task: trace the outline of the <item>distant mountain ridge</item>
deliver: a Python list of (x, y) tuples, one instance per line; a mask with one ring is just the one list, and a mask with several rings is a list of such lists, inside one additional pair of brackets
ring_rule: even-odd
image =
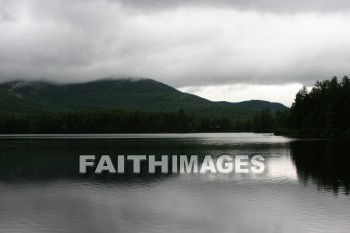
[(255, 110), (263, 110), (268, 109), (272, 111), (280, 111), (288, 109), (289, 108), (280, 103), (274, 102), (265, 101), (261, 100), (247, 100), (249, 101), (235, 102), (229, 102), (223, 101), (217, 102), (225, 106), (233, 106), (237, 107), (250, 109)]
[(163, 83), (150, 79), (141, 79), (137, 80), (127, 79), (105, 79), (103, 80), (93, 81), (84, 83), (66, 84), (58, 84), (42, 81), (13, 81), (0, 84), (0, 114), (21, 114), (26, 115), (53, 112), (97, 111), (100, 110), (128, 110), (132, 111), (136, 110), (145, 111), (176, 111), (180, 109), (197, 116), (208, 116), (206, 117), (225, 116), (239, 119), (249, 117), (257, 110), (261, 110), (263, 105), (269, 107), (273, 110), (280, 104), (254, 100), (253, 102), (246, 101), (238, 103), (218, 102), (214, 102), (191, 94), (185, 93)]

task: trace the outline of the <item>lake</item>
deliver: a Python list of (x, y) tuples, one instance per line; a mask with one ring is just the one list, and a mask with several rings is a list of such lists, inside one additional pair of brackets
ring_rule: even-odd
[[(202, 134), (75, 135), (0, 135), (0, 232), (52, 233), (57, 232), (91, 233), (118, 232), (122, 233), (155, 232), (169, 233), (186, 232), (211, 233), (216, 232), (259, 233), (286, 232), (295, 233), (318, 232), (333, 233), (350, 232), (350, 140), (298, 140), (266, 134), (242, 133), (210, 133)], [(117, 156), (121, 154), (172, 155), (210, 155), (218, 157), (223, 154), (232, 155), (262, 155), (265, 159), (265, 171), (259, 174), (219, 173), (186, 173), (150, 174), (143, 172), (139, 174), (95, 174), (91, 171), (86, 174), (79, 174), (79, 156), (85, 154)]]

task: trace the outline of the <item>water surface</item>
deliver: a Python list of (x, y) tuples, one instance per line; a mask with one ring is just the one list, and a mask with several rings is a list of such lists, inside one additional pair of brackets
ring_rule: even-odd
[[(118, 232), (122, 233), (155, 232), (257, 232), (261, 233), (268, 232), (350, 232), (350, 201), (349, 195), (350, 174), (349, 163), (350, 141), (342, 140), (296, 140), (264, 134), (238, 133), (240, 134), (161, 134), (113, 135), (0, 135), (0, 232), (92, 232)], [(107, 174), (97, 175), (90, 172), (84, 175), (79, 174), (79, 158), (80, 154), (110, 155), (127, 154), (211, 155), (215, 157), (224, 154), (233, 155), (244, 154), (249, 156), (259, 154), (264, 156), (266, 169), (263, 174), (226, 174), (212, 173), (180, 174), (176, 173), (164, 174), (158, 173), (151, 175), (144, 172), (138, 175), (129, 173), (123, 175)]]

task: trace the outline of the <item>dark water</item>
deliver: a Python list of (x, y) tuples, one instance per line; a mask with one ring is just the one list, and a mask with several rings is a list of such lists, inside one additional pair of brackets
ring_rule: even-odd
[[(64, 136), (0, 137), (0, 232), (8, 233), (13, 232), (76, 232), (118, 232), (122, 233), (155, 232), (198, 232), (202, 233), (225, 232), (256, 233), (307, 232), (350, 232), (350, 141), (304, 140), (295, 140), (263, 134), (187, 134), (183, 135), (106, 135), (83, 136), (76, 135), (69, 138)], [(209, 155), (218, 156), (223, 154), (234, 155), (242, 154), (249, 155), (262, 154), (265, 158), (266, 171), (261, 174), (221, 174), (217, 173), (193, 174), (131, 174), (117, 175), (107, 174), (97, 175), (90, 172), (84, 175), (79, 174), (79, 154), (111, 155), (126, 154), (144, 154)]]

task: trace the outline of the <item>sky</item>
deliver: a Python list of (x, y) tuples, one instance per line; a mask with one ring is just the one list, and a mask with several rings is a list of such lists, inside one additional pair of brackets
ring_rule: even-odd
[(60, 83), (89, 81), (109, 77), (128, 77), (151, 78), (190, 93), (196, 94), (212, 100), (224, 100), (234, 102), (252, 99), (260, 99), (283, 103), (290, 106), (296, 93), (303, 85), (311, 86), (318, 80), (328, 79), (334, 76), (342, 77), (350, 74), (350, 0), (297, 0), (291, 1), (269, 0), (99, 0), (0, 0), (0, 82), (18, 79), (31, 80), (47, 80)]

